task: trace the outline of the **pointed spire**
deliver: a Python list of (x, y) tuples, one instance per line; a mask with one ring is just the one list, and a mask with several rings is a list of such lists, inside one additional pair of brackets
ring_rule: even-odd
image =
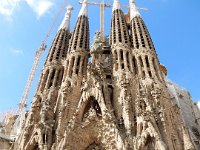
[(131, 21), (134, 17), (139, 16), (140, 16), (140, 14), (136, 5), (135, 4), (135, 0), (130, 0), (129, 4), (130, 2), (130, 19)]
[(82, 2), (82, 7), (79, 13), (78, 17), (81, 16), (88, 16), (88, 11), (87, 6), (88, 2), (89, 1), (85, 0)]
[(113, 10), (112, 11), (119, 9), (121, 9), (121, 8), (120, 4), (118, 0), (114, 0), (113, 6)]
[(67, 5), (67, 9), (66, 7), (67, 11), (63, 20), (58, 30), (63, 29), (70, 30), (70, 24), (71, 12), (73, 9), (73, 8), (70, 4), (68, 7)]

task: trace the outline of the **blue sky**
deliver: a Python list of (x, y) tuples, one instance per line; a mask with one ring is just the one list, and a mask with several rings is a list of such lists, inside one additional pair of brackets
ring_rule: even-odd
[[(9, 109), (17, 109), (17, 105), (21, 99), (22, 94), (33, 62), (36, 50), (38, 49), (48, 30), (58, 9), (63, 2), (63, 0), (0, 0), (0, 73), (0, 112), (4, 112)], [(200, 63), (199, 59), (200, 51), (199, 47), (200, 41), (199, 35), (200, 35), (200, 0), (192, 0), (188, 1), (184, 0), (136, 0), (138, 7), (145, 7), (149, 9), (148, 11), (141, 11), (144, 20), (151, 34), (160, 62), (166, 66), (168, 70), (168, 77), (173, 81), (189, 90), (194, 100), (196, 101), (200, 100)], [(89, 6), (90, 29), (91, 37), (92, 38), (96, 30), (99, 29), (99, 8), (96, 6)], [(36, 74), (28, 101), (29, 106), (32, 99), (36, 88), (40, 72), (42, 68), (48, 49), (42, 54), (42, 58), (38, 70)], [(71, 30), (73, 30), (80, 6), (76, 0), (68, 0), (66, 4), (71, 4), (75, 7), (72, 13), (71, 26)], [(107, 7), (105, 20), (106, 34), (109, 34), (111, 13), (111, 9)], [(64, 15), (65, 11), (63, 11), (47, 44), (49, 48)], [(120, 0), (121, 3), (128, 4), (128, 0)], [(104, 0), (108, 3), (112, 3), (112, 0)], [(127, 11), (124, 7), (124, 12), (128, 12)], [(99, 0), (91, 0), (94, 1), (101, 1)]]

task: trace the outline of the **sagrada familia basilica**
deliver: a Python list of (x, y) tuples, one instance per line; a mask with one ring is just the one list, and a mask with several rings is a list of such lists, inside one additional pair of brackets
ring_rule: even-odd
[[(135, 4), (135, 0), (130, 0), (129, 4), (130, 10), (128, 14), (124, 14), (121, 8), (118, 0), (114, 0), (112, 11), (112, 16), (110, 33), (109, 37), (102, 37), (101, 32), (96, 33), (91, 45), (89, 45), (90, 34), (87, 6), (87, 0), (84, 0), (75, 26), (73, 32), (69, 30), (72, 7), (68, 7), (65, 17), (58, 31), (52, 44), (45, 62), (34, 98), (33, 98), (30, 110), (24, 114), (24, 122), (20, 124), (18, 117), (10, 117), (7, 122), (7, 126), (2, 124), (0, 127), (0, 149), (11, 150), (191, 150), (200, 149), (200, 113), (197, 105), (193, 102), (189, 93), (172, 82), (166, 77), (167, 69), (160, 63), (150, 35), (146, 26)], [(11, 135), (16, 135), (13, 139)]]

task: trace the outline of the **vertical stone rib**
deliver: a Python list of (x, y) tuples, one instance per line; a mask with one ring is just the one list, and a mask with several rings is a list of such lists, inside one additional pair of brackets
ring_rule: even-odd
[(134, 68), (132, 57), (133, 56), (129, 54), (129, 59), (128, 57), (129, 60), (131, 73), (132, 71), (135, 75), (136, 74)]
[(57, 79), (59, 75), (59, 70), (57, 68), (53, 82), (53, 87), (56, 87), (56, 85), (58, 81), (58, 79)]
[(84, 58), (83, 55), (80, 60), (79, 73), (79, 75), (82, 75), (83, 73), (83, 69), (82, 71)]
[(142, 60), (144, 65), (144, 70), (147, 78), (148, 77), (149, 78), (148, 68), (146, 62), (145, 58), (146, 57), (142, 56)]
[(118, 68), (121, 70), (122, 69), (121, 65), (121, 61), (120, 50), (117, 50), (118, 60)]
[(46, 83), (45, 88), (46, 89), (48, 89), (49, 85), (51, 81), (51, 77), (53, 72), (53, 69), (50, 69)]
[(139, 58), (137, 57), (135, 58), (137, 62), (136, 66), (137, 64), (138, 68), (137, 66), (139, 74), (140, 78), (142, 75), (142, 69)]
[(126, 55), (127, 57), (126, 53), (128, 52), (123, 52), (124, 62), (123, 61), (125, 68), (126, 69), (124, 70), (129, 71), (128, 65), (128, 61)]
[(76, 73), (77, 66), (78, 56), (75, 56), (75, 59), (73, 69), (73, 74), (77, 74)]

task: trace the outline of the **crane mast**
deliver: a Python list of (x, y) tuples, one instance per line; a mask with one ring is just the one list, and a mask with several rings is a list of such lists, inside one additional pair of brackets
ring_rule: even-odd
[(102, 33), (102, 37), (104, 37), (104, 1), (102, 1), (102, 3), (100, 5), (100, 33)]
[(39, 49), (38, 49), (36, 53), (34, 62), (30, 73), (25, 87), (21, 102), (19, 104), (19, 109), (24, 108), (22, 107), (26, 107), (26, 101), (28, 97), (31, 87), (35, 74), (37, 68), (39, 63), (39, 61), (41, 57), (43, 51), (45, 51), (46, 47), (45, 43), (42, 43), (42, 44)]

